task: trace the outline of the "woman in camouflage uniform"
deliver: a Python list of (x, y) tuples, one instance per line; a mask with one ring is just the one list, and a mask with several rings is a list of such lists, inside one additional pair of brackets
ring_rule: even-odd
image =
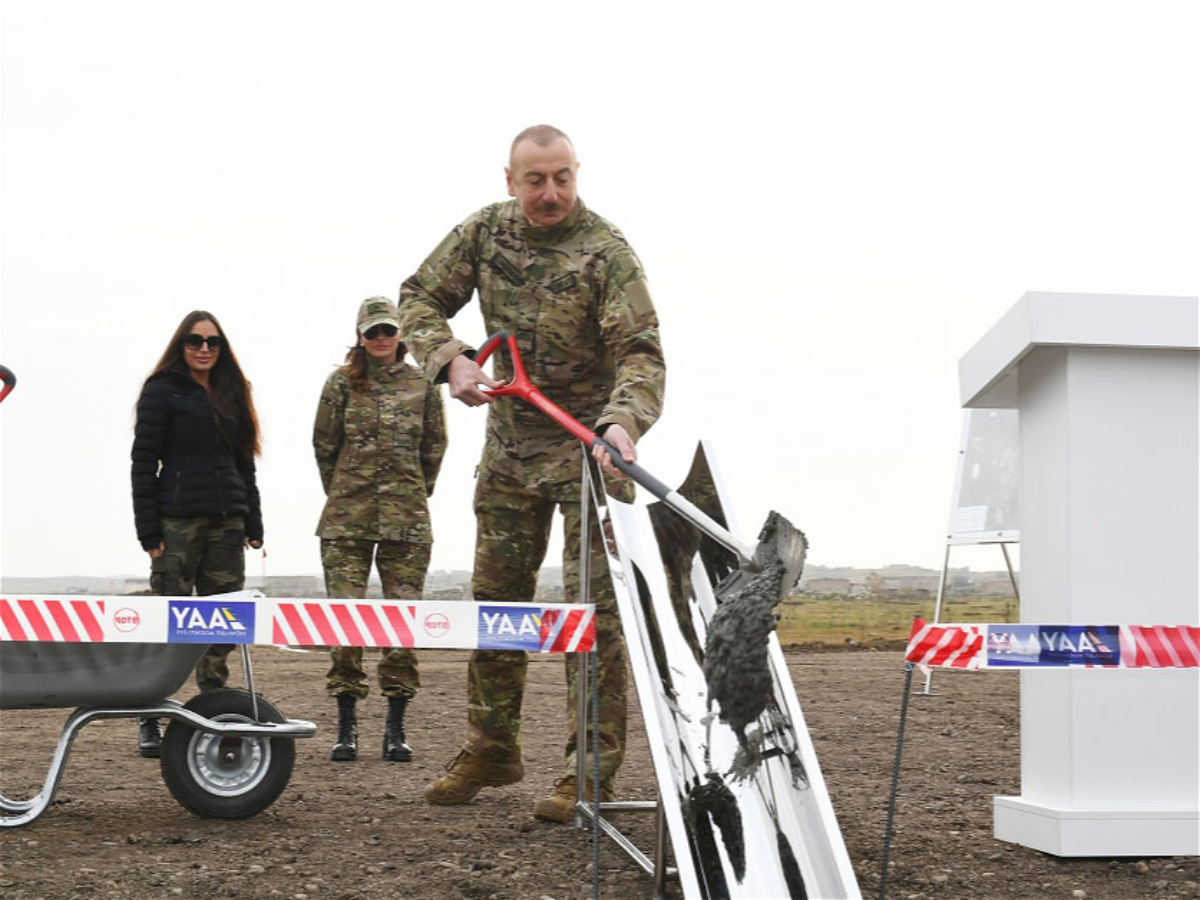
[[(184, 317), (152, 373), (147, 377), (138, 400), (131, 470), (135, 523), (139, 541), (151, 559), (151, 591), (158, 596), (214, 595), (244, 588), (244, 547), (262, 547), (263, 525), (254, 459), (260, 453), (259, 432), (250, 386), (217, 319), (210, 313), (198, 310)], [(221, 644), (210, 647), (196, 668), (196, 680), (202, 692), (223, 687), (228, 676), (226, 658), (234, 645)], [(160, 757), (161, 739), (157, 719), (142, 719), (139, 737), (139, 753), (145, 757)]]
[[(404, 362), (405, 348), (399, 337), (396, 305), (382, 296), (364, 300), (357, 315), (356, 343), (348, 352), (345, 364), (329, 375), (322, 393), (314, 427), (314, 451), (327, 499), (318, 527), (327, 594), (330, 598), (364, 598), (373, 557), (387, 598), (418, 598), (423, 590), (433, 540), (426, 497), (432, 493), (447, 443), (443, 406), (439, 387), (428, 385), (420, 370)], [(405, 739), (404, 721), (407, 705), (419, 689), (417, 657), (410, 648), (383, 649), (377, 672), (381, 691), (389, 703), (383, 745), (384, 760), (410, 762), (413, 754)], [(361, 647), (332, 647), (326, 690), (338, 703), (339, 725), (331, 760), (352, 762), (357, 756), (356, 702), (369, 694)]]

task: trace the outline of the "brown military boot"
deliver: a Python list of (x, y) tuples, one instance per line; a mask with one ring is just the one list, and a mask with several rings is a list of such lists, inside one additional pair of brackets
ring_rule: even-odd
[[(567, 823), (573, 819), (576, 802), (576, 779), (572, 774), (561, 778), (556, 782), (554, 791), (550, 796), (539, 801), (535, 806), (534, 815), (540, 819), (560, 823)], [(601, 802), (611, 802), (614, 797), (610, 781), (601, 781)], [(592, 783), (589, 779), (585, 792), (586, 801), (591, 802), (593, 798)]]
[(508, 761), (492, 761), (463, 750), (446, 766), (447, 773), (427, 786), (424, 795), (427, 802), (434, 805), (455, 805), (469, 802), (484, 786), (501, 786), (518, 782), (524, 777), (524, 767), (519, 758)]

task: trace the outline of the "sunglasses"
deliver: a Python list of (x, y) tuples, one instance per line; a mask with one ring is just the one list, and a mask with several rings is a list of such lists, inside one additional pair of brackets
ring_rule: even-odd
[(188, 335), (184, 339), (184, 345), (193, 350), (197, 350), (206, 344), (210, 350), (219, 350), (222, 345), (222, 340), (220, 336), (205, 337), (199, 334), (193, 333)]
[(364, 338), (368, 340), (373, 340), (382, 335), (386, 337), (394, 337), (398, 332), (398, 327), (389, 324), (375, 325), (362, 333)]

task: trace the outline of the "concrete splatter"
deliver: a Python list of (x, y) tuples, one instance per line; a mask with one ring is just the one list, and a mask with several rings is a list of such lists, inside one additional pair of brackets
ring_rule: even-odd
[(734, 730), (742, 747), (747, 748), (746, 728), (758, 719), (767, 706), (772, 692), (772, 675), (767, 652), (769, 635), (776, 627), (775, 607), (791, 590), (800, 577), (807, 548), (807, 539), (779, 513), (772, 511), (761, 532), (755, 558), (759, 571), (750, 575), (743, 586), (727, 593), (708, 624), (704, 662), (710, 711), (715, 701), (719, 709), (719, 718)]
[(707, 827), (711, 834), (711, 827), (707, 823), (708, 818), (718, 828), (736, 879), (739, 883), (744, 880), (746, 868), (746, 856), (743, 825), (736, 798), (717, 773), (709, 772), (703, 782), (696, 778), (688, 793), (684, 808), (684, 812), (695, 832), (700, 833)]

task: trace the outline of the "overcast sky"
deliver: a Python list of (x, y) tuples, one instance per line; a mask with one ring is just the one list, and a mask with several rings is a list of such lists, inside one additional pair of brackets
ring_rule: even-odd
[[(668, 483), (681, 479), (698, 438), (712, 440), (745, 538), (776, 508), (809, 534), (811, 564), (875, 566), (901, 562), (940, 566), (961, 426), (956, 362), (1026, 290), (1191, 295), (1200, 294), (1200, 87), (1197, 3), (1178, 3), (528, 3), (460, 4), (93, 2), (3, 2), (0, 359), (21, 381), (0, 409), (0, 571), (9, 576), (147, 574), (134, 531), (128, 478), (134, 404), (142, 382), (182, 316), (197, 307), (219, 316), (254, 387), (265, 440), (260, 469), (269, 575), (320, 572), (315, 526), (324, 500), (311, 450), (311, 425), (322, 383), (351, 340), (357, 303), (373, 293), (391, 295), (457, 221), (505, 195), (503, 169), (511, 136), (527, 124), (552, 122), (573, 136), (581, 163), (580, 196), (624, 231), (646, 267), (661, 323), (669, 371), (665, 415), (639, 446), (642, 463)], [(470, 568), (475, 537), (470, 502), (485, 413), (451, 403), (451, 445), (434, 499), (434, 568)], [(486, 336), (474, 303), (451, 323), (472, 344)]]

